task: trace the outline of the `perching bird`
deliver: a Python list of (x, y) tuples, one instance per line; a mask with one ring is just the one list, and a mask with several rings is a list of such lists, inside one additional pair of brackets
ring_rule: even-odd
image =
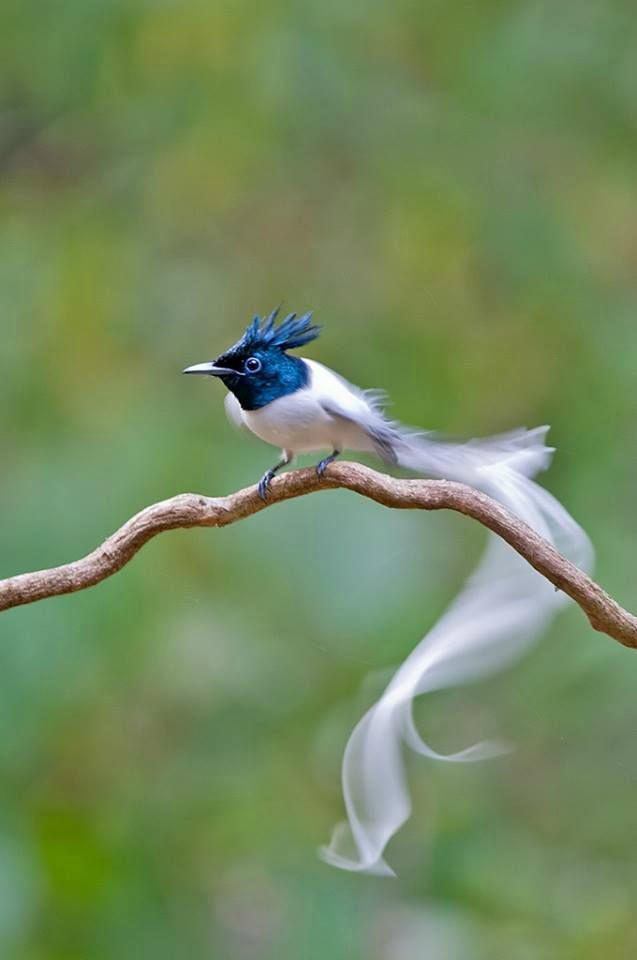
[[(431, 471), (432, 463), (422, 464), (423, 447), (432, 454), (425, 434), (406, 429), (386, 417), (381, 407), (382, 391), (359, 389), (319, 362), (291, 355), (287, 351), (303, 346), (319, 336), (319, 328), (312, 324), (312, 314), (289, 315), (276, 327), (277, 309), (263, 320), (256, 316), (241, 339), (215, 360), (186, 367), (183, 373), (219, 377), (229, 391), (225, 401), (227, 416), (233, 424), (245, 427), (265, 442), (281, 448), (281, 458), (259, 481), (259, 493), (265, 499), (271, 481), (278, 470), (291, 463), (296, 454), (323, 451), (330, 452), (317, 465), (317, 474), (322, 475), (329, 464), (345, 449), (375, 453), (386, 462), (411, 469)], [(545, 465), (549, 451), (537, 443), (538, 434), (523, 431), (493, 439), (489, 444), (472, 442), (465, 454), (483, 466), (485, 456), (520, 455), (542, 460), (537, 467)], [(458, 445), (436, 443), (436, 457), (458, 449)]]
[[(288, 316), (277, 326), (278, 309), (265, 318), (255, 317), (239, 341), (213, 361), (187, 367), (183, 373), (216, 376), (227, 386), (226, 409), (230, 419), (282, 451), (280, 460), (259, 480), (259, 495), (265, 499), (273, 476), (299, 453), (326, 452), (316, 467), (320, 476), (343, 450), (375, 452), (383, 461), (430, 476), (467, 483), (497, 499), (583, 569), (591, 570), (594, 555), (587, 537), (558, 501), (529, 478), (549, 465), (553, 450), (543, 444), (547, 428), (522, 429), (488, 439), (455, 443), (432, 434), (403, 427), (383, 413), (381, 392), (360, 389), (318, 362), (292, 355), (288, 351), (308, 344), (320, 334), (310, 314)], [(479, 759), (502, 750), (484, 742), (445, 758), (426, 745), (415, 728), (411, 705), (418, 694), (459, 684), (487, 674), (512, 661), (541, 632), (565, 598), (497, 536), (491, 535), (483, 561), (442, 618), (403, 663), (376, 704), (365, 714), (349, 739), (343, 762), (343, 785), (348, 821), (335, 829), (331, 845), (322, 851), (324, 858), (336, 866), (373, 873), (393, 873), (381, 856), (388, 841), (409, 815), (410, 807), (401, 748), (403, 744), (430, 757), (459, 761)]]

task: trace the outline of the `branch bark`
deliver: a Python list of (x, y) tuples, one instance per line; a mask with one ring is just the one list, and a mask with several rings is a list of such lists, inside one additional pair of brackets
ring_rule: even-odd
[(0, 611), (46, 598), (82, 590), (98, 583), (120, 570), (149, 540), (165, 530), (196, 527), (223, 527), (252, 515), (271, 505), (325, 489), (345, 488), (391, 508), (433, 510), (450, 509), (475, 519), (507, 542), (541, 574), (578, 604), (596, 630), (605, 633), (627, 647), (637, 648), (637, 618), (624, 609), (587, 575), (555, 550), (549, 543), (494, 500), (470, 487), (456, 482), (415, 479), (400, 479), (381, 474), (357, 463), (342, 462), (331, 465), (323, 478), (319, 480), (313, 468), (292, 471), (274, 480), (267, 504), (260, 500), (254, 486), (223, 497), (213, 498), (195, 494), (182, 494), (150, 506), (136, 514), (92, 552), (81, 559), (58, 567), (18, 575), (0, 581)]

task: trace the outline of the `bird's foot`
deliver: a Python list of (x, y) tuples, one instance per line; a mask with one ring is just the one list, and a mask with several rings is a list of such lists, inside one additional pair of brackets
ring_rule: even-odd
[(259, 482), (257, 488), (259, 497), (265, 502), (267, 499), (270, 486), (272, 480), (275, 475), (274, 471), (268, 470), (262, 477)]
[(339, 455), (341, 451), (334, 451), (331, 455), (325, 458), (318, 463), (316, 467), (316, 472), (318, 477), (322, 479), (325, 473), (327, 466), (335, 460)]

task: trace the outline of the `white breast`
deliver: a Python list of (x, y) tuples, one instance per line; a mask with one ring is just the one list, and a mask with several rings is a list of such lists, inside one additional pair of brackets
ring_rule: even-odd
[(235, 395), (229, 392), (225, 396), (224, 405), (227, 418), (232, 425), (237, 428), (241, 428), (245, 426), (243, 419), (243, 412), (239, 402)]
[(337, 443), (336, 423), (317, 402), (310, 388), (306, 388), (289, 395), (279, 398), (266, 406), (254, 411), (242, 411), (243, 421), (252, 432), (266, 442), (292, 452), (309, 452), (331, 447)]

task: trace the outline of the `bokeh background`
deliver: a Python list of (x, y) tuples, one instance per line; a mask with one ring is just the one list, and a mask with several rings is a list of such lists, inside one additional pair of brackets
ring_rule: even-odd
[[(598, 578), (624, 603), (635, 610), (637, 309), (637, 11), (632, 0), (484, 0), (472, 4), (434, 0), (179, 2), (175, 0), (5, 0), (0, 7), (0, 576), (63, 562), (83, 555), (139, 507), (180, 491), (227, 492), (256, 480), (273, 459), (272, 450), (232, 431), (223, 417), (221, 384), (180, 377), (182, 366), (213, 357), (236, 338), (256, 311), (313, 309), (325, 332), (308, 352), (363, 386), (386, 387), (400, 420), (469, 437), (548, 421), (559, 454), (545, 482), (588, 529), (598, 549)], [(343, 814), (338, 774), (342, 750), (353, 724), (454, 593), (480, 553), (484, 533), (460, 517), (390, 513), (346, 493), (328, 493), (277, 507), (227, 530), (164, 534), (113, 579), (85, 593), (5, 613), (0, 620), (0, 954), (4, 960), (158, 960), (171, 958), (385, 960), (593, 960), (636, 956), (637, 659), (569, 609), (524, 662), (492, 681), (422, 700), (418, 719), (430, 742), (449, 749), (498, 732), (518, 742), (517, 753), (493, 763), (457, 767), (410, 760), (415, 814), (388, 850), (396, 881), (345, 874), (321, 864), (314, 853)]]

